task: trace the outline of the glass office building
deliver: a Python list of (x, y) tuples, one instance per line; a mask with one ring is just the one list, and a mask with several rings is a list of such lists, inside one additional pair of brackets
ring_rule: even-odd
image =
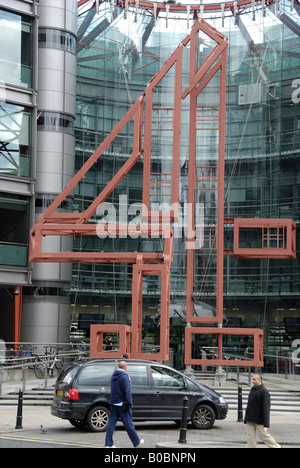
[(36, 41), (37, 21), (36, 2), (9, 1), (3, 0), (0, 4), (0, 157), (0, 294), (1, 306), (0, 321), (1, 339), (13, 341), (14, 317), (13, 311), (14, 305), (14, 298), (21, 292), (21, 288), (31, 284), (31, 269), (28, 262), (29, 246), (29, 229), (33, 220), (34, 206), (34, 192), (36, 140), (36, 95), (37, 83), (35, 71), (37, 55)]
[[(58, 264), (46, 265), (29, 264), (29, 230), (48, 205), (53, 201), (74, 174), (74, 152), (75, 142), (73, 126), (75, 118), (77, 1), (54, 2), (50, 0), (0, 0), (0, 298), (2, 306), (0, 314), (0, 339), (10, 342), (15, 341), (32, 342), (68, 342), (70, 326), (70, 308), (69, 297), (65, 292), (69, 287), (71, 280), (71, 266), (64, 267)], [(22, 302), (22, 324), (20, 332), (20, 313), (19, 302)]]
[[(117, 2), (102, 2), (97, 13), (92, 1), (78, 11), (76, 32), (76, 1), (28, 0), (0, 0), (0, 295), (2, 307), (0, 314), (0, 339), (13, 340), (14, 287), (23, 285), (23, 341), (40, 341), (67, 340), (71, 321), (71, 339), (88, 339), (90, 323), (130, 324), (132, 300), (132, 264), (79, 264), (67, 265), (28, 265), (29, 229), (144, 91), (148, 83), (190, 31), (194, 21), (192, 12), (179, 12), (137, 8), (120, 8)], [(228, 38), (226, 113), (225, 192), (225, 218), (290, 218), (299, 224), (300, 177), (298, 173), (300, 149), (300, 9), (298, 1), (282, 1), (257, 3), (238, 10), (221, 8), (217, 11), (204, 11), (203, 18)], [(240, 259), (224, 254), (224, 326), (264, 329), (264, 349), (281, 353), (292, 350), (292, 342), (300, 336), (299, 251), (296, 260)], [(87, 208), (131, 154), (133, 127), (127, 125), (66, 201), (63, 210), (81, 212)], [(179, 231), (185, 227), (173, 225), (177, 231), (171, 275), (170, 342), (176, 367), (183, 367), (187, 267), (186, 262), (186, 239)], [(118, 217), (126, 213), (128, 222), (136, 222), (142, 197), (143, 177), (142, 157), (109, 197)], [(72, 245), (58, 247), (63, 250), (120, 252), (129, 251), (162, 252), (160, 239), (105, 238), (75, 237)], [(211, 258), (203, 256), (195, 264), (194, 304), (196, 314), (214, 315), (216, 299), (215, 265)], [(148, 350), (158, 346), (157, 334), (160, 308), (160, 277), (148, 275), (143, 280), (143, 343)], [(189, 101), (182, 103), (180, 190), (180, 205), (185, 206), (188, 196)], [(158, 132), (153, 136), (152, 153), (153, 172), (168, 173), (172, 157), (171, 132)], [(163, 118), (167, 127), (171, 118), (169, 112), (173, 105), (173, 77), (171, 72), (156, 89), (154, 106), (165, 111), (157, 117)], [(207, 131), (197, 143), (208, 159), (216, 154), (216, 133)], [(198, 202), (208, 205), (207, 224), (215, 225), (216, 201), (212, 192), (211, 197)], [(213, 106), (216, 88), (213, 80), (200, 95), (204, 105)], [(208, 56), (213, 45), (208, 39), (199, 45), (200, 60)], [(232, 249), (232, 225), (225, 227), (225, 249)], [(188, 58), (184, 56), (183, 87), (188, 79), (189, 67)], [(32, 293), (34, 288), (43, 288), (44, 294), (39, 303)], [(99, 211), (91, 221), (97, 224), (102, 216)], [(250, 245), (250, 239), (243, 238), (244, 246)]]
[[(13, 190), (13, 182), (20, 178), (19, 190), (21, 193), (21, 178), (31, 178), (32, 140), (32, 120), (33, 116), (32, 103), (33, 98), (27, 97), (31, 94), (28, 90), (33, 88), (33, 39), (34, 19), (31, 11), (31, 17), (16, 11), (0, 10), (0, 23), (1, 27), (0, 46), (1, 52), (0, 56), (1, 82), (0, 123), (0, 172), (2, 179), (6, 176), (10, 176), (11, 190)], [(0, 259), (0, 264), (26, 267), (28, 254), (27, 249), (29, 220), (28, 199), (18, 194), (10, 195), (3, 193), (1, 198)], [(14, 252), (18, 248), (18, 255)]]
[[(204, 14), (204, 19), (228, 38), (225, 177), (225, 218), (291, 218), (298, 224), (299, 210), (298, 205), (300, 185), (298, 171), (300, 156), (300, 8), (287, 0), (267, 7), (258, 6), (254, 11), (250, 8), (236, 15), (229, 11)], [(79, 169), (142, 93), (150, 80), (189, 32), (194, 20), (183, 13), (155, 16), (152, 11), (125, 11), (104, 1), (97, 14), (95, 7), (78, 15), (77, 73), (77, 118), (75, 124), (76, 146), (76, 169)], [(224, 326), (262, 328), (265, 334), (265, 347), (270, 351), (291, 350), (291, 342), (300, 335), (299, 260), (238, 259), (225, 254), (224, 269)], [(72, 335), (87, 338), (90, 323), (131, 323), (131, 311), (132, 265), (74, 264), (71, 290), (72, 316)], [(77, 187), (74, 196), (74, 210), (83, 211), (102, 190), (130, 154), (132, 128), (128, 127), (113, 143)], [(171, 285), (171, 347), (174, 351), (174, 365), (182, 367), (184, 341), (186, 282), (185, 238), (175, 240)], [(152, 239), (87, 239), (75, 241), (74, 248), (78, 251), (160, 251), (159, 242)], [(124, 204), (127, 209), (142, 200), (142, 161), (137, 163), (108, 199), (116, 207), (117, 215)], [(159, 309), (160, 290), (157, 277), (148, 276), (143, 283), (143, 320), (145, 335), (149, 336), (149, 346), (155, 346), (155, 330)], [(196, 264), (194, 289), (195, 307), (199, 306), (214, 314), (215, 290), (212, 265), (207, 275), (208, 262), (203, 261)], [(187, 203), (188, 133), (188, 104), (184, 104), (182, 121), (181, 148), (180, 204)], [(157, 172), (168, 172), (171, 143), (167, 136), (158, 135), (152, 147)], [(155, 105), (166, 108), (172, 107), (172, 84), (165, 81), (155, 95)], [(213, 159), (216, 145), (214, 132), (207, 132), (203, 140), (198, 142)], [(225, 231), (225, 248), (232, 249), (232, 227), (228, 225)], [(213, 85), (205, 89), (203, 100), (210, 104), (216, 91)], [(200, 47), (202, 56), (209, 55), (211, 45), (209, 41)], [(215, 200), (210, 199), (212, 221), (215, 215)], [(185, 61), (183, 79), (187, 79), (189, 63)]]

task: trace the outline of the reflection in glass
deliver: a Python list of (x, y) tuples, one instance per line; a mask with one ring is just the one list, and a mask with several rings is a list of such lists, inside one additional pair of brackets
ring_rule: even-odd
[(6, 83), (28, 88), (32, 87), (32, 19), (12, 13), (4, 10), (0, 10), (0, 48), (1, 52), (0, 63), (0, 79)]
[(27, 199), (23, 199), (20, 197), (4, 197), (4, 194), (0, 198), (0, 265), (21, 266), (26, 267), (28, 263), (28, 234), (29, 208), (29, 203)]
[(30, 176), (30, 168), (31, 164), (30, 151), (30, 110), (26, 108), (17, 105), (0, 102), (0, 173), (28, 177)]

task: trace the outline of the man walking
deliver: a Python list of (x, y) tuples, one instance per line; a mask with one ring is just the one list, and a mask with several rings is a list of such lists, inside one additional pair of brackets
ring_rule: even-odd
[(262, 441), (270, 448), (281, 448), (267, 431), (270, 426), (270, 395), (268, 391), (262, 383), (262, 378), (260, 374), (255, 374), (252, 379), (253, 385), (249, 395), (247, 408), (245, 415), (245, 423), (247, 424), (248, 432), (248, 436), (247, 440), (248, 444), (248, 448), (257, 448), (256, 432)]
[(119, 363), (119, 369), (113, 373), (111, 381), (111, 398), (110, 402), (111, 406), (111, 412), (106, 435), (105, 446), (107, 448), (114, 448), (113, 436), (116, 426), (118, 420), (121, 419), (134, 447), (138, 447), (144, 443), (144, 439), (140, 440), (136, 432), (132, 419), (132, 414), (131, 410), (133, 406), (132, 395), (130, 381), (127, 371), (127, 364), (124, 360)]

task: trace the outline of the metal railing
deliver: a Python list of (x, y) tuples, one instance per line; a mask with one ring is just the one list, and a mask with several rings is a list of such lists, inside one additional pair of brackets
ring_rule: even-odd
[[(83, 342), (77, 343), (6, 343), (0, 347), (0, 397), (2, 397), (4, 384), (12, 385), (22, 382), (23, 393), (29, 380), (36, 379), (40, 380), (40, 385), (44, 387), (48, 386), (49, 379), (57, 376), (62, 367), (76, 360), (89, 359), (89, 345)], [(250, 347), (243, 349), (228, 348), (223, 347), (223, 359), (227, 359), (228, 363), (225, 370), (227, 379), (230, 373), (236, 373), (237, 382), (240, 382), (240, 375), (248, 375), (248, 383), (251, 384), (251, 374), (252, 370), (275, 374), (282, 375), (287, 379), (299, 375), (300, 380), (300, 358), (295, 360), (295, 354), (291, 352), (286, 352), (286, 355), (281, 355), (277, 352), (273, 354), (264, 351), (264, 368), (258, 369), (253, 366), (243, 366), (242, 361), (239, 366), (230, 366), (230, 361), (241, 360), (250, 360), (253, 355), (253, 351)], [(211, 346), (202, 346), (199, 350), (203, 358), (210, 359), (215, 359), (218, 355), (218, 348)], [(209, 368), (215, 369), (215, 366), (203, 365), (200, 370), (205, 371)], [(39, 373), (37, 378), (37, 370), (39, 367)], [(55, 376), (53, 370), (57, 371)]]
[[(298, 360), (295, 357), (295, 353), (288, 351), (283, 355), (276, 351), (274, 355), (264, 350), (264, 368), (259, 369), (254, 366), (243, 366), (242, 361), (240, 366), (230, 366), (230, 361), (242, 360), (251, 360), (254, 356), (253, 348), (239, 349), (229, 348), (223, 347), (222, 352), (223, 350), (222, 358), (228, 361), (228, 365), (226, 367), (226, 376), (233, 371), (237, 373), (237, 381), (239, 381), (240, 372), (248, 373), (249, 384), (251, 384), (251, 374), (252, 370), (258, 371), (260, 370), (265, 374), (270, 373), (283, 376), (287, 379), (299, 375), (300, 380), (300, 355)], [(203, 359), (218, 359), (218, 347), (204, 346), (199, 349)], [(206, 370), (209, 365), (202, 366), (202, 370)]]
[(23, 392), (25, 392), (27, 383), (29, 378), (39, 379), (42, 386), (47, 387), (49, 379), (57, 376), (60, 371), (64, 366), (73, 361), (89, 358), (89, 346), (85, 342), (77, 343), (17, 343), (9, 342), (0, 348), (0, 398), (3, 394), (3, 383), (11, 384), (22, 382)]

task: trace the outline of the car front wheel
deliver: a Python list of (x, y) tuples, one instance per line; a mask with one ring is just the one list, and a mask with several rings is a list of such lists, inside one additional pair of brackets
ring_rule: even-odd
[(192, 416), (191, 421), (195, 429), (202, 429), (206, 430), (211, 428), (214, 424), (215, 420), (215, 415), (214, 411), (210, 406), (204, 405), (198, 405), (193, 412)]
[(110, 413), (108, 409), (106, 407), (102, 406), (99, 406), (92, 408), (89, 412), (86, 419), (86, 423), (89, 429), (93, 432), (105, 432), (107, 428), (109, 420)]

